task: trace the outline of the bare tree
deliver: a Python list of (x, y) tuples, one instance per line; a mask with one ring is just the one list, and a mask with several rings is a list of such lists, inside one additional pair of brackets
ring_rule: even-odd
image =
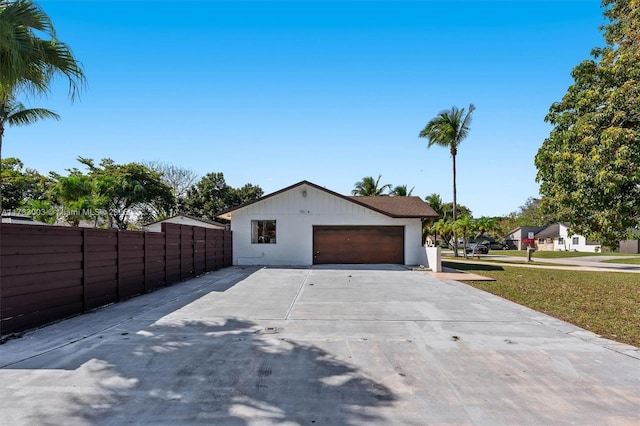
[(184, 198), (189, 188), (194, 185), (198, 177), (197, 173), (192, 170), (169, 163), (158, 161), (150, 161), (145, 163), (144, 163), (147, 167), (160, 173), (162, 177), (162, 181), (171, 188), (177, 200)]
[(198, 176), (197, 173), (192, 170), (169, 163), (158, 161), (151, 161), (142, 163), (148, 168), (158, 173), (162, 182), (170, 188), (173, 195), (174, 202), (171, 206), (164, 203), (149, 203), (143, 213), (143, 220), (147, 222), (164, 219), (176, 215), (178, 211), (178, 207), (187, 194), (188, 189), (194, 185)]

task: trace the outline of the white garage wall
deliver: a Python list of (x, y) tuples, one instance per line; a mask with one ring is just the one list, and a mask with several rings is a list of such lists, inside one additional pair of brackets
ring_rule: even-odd
[[(405, 226), (405, 264), (426, 264), (425, 248), (421, 246), (421, 219), (394, 219), (349, 201), (304, 184), (290, 190), (265, 199), (232, 212), (231, 227), (233, 234), (233, 263), (237, 265), (309, 265), (313, 264), (312, 243), (313, 225), (384, 225)], [(251, 220), (276, 220), (276, 244), (251, 244)]]

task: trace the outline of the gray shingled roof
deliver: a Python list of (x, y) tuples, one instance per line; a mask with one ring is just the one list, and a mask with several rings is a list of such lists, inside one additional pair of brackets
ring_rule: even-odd
[(535, 233), (535, 238), (538, 239), (542, 239), (559, 237), (560, 233), (559, 232), (559, 224), (557, 223), (552, 225), (551, 225), (536, 234)]

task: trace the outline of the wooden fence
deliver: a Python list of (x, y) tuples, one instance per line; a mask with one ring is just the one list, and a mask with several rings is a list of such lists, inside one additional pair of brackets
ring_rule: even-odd
[(31, 328), (117, 302), (211, 271), (232, 265), (232, 231), (163, 223), (162, 233), (66, 227), (2, 224), (0, 230), (0, 335), (5, 335)]

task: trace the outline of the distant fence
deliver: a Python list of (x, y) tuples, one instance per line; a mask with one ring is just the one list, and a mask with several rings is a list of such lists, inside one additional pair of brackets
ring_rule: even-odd
[(640, 242), (639, 238), (634, 240), (626, 240), (620, 241), (619, 247), (619, 251), (625, 253), (636, 253), (634, 254), (640, 253)]
[(146, 232), (67, 227), (2, 224), (0, 230), (0, 336), (34, 327), (120, 301), (211, 271), (230, 266), (232, 262), (232, 231), (163, 223), (162, 232)]

